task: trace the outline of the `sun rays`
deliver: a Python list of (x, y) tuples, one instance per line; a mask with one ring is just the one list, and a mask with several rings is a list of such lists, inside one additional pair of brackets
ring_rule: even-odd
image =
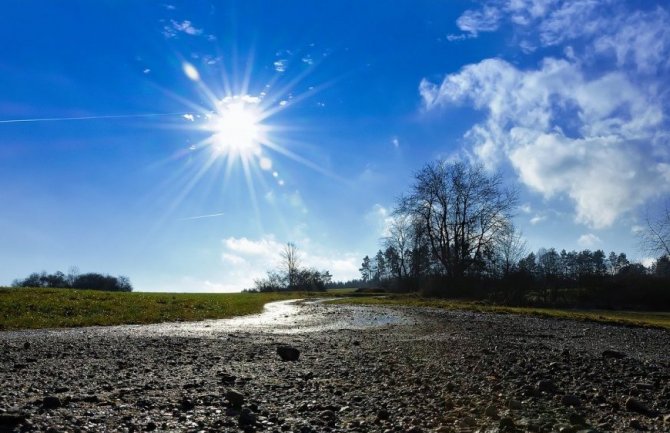
[[(327, 177), (341, 181), (339, 177), (304, 152), (319, 151), (301, 135), (300, 120), (288, 113), (297, 107), (299, 112), (304, 106), (298, 107), (329, 84), (319, 86), (307, 85), (304, 81), (311, 70), (303, 70), (294, 77), (278, 74), (265, 82), (254, 81), (250, 60), (242, 74), (235, 74), (220, 63), (217, 76), (209, 69), (200, 69), (183, 60), (181, 70), (197, 91), (197, 96), (185, 98), (166, 91), (187, 107), (188, 111), (179, 116), (176, 127), (192, 137), (170, 160), (183, 162), (161, 189), (170, 201), (163, 218), (157, 222), (157, 228), (167, 222), (189, 197), (209, 197), (215, 201), (202, 202), (202, 212), (218, 211), (234, 203), (237, 207), (247, 201), (251, 218), (262, 231), (263, 226), (260, 200), (278, 188), (298, 188), (291, 180), (302, 176), (290, 175), (285, 177), (282, 172), (297, 169), (291, 162)], [(274, 213), (275, 218), (283, 219), (283, 215)]]

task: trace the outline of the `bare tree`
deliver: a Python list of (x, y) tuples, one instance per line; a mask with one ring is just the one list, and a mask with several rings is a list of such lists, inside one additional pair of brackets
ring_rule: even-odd
[(284, 247), (281, 253), (281, 267), (285, 270), (289, 289), (292, 289), (296, 285), (298, 278), (300, 264), (300, 260), (298, 250), (295, 244), (289, 241)]
[(487, 250), (492, 250), (497, 239), (508, 223), (516, 203), (516, 195), (514, 191), (503, 189), (500, 174), (488, 175), (481, 164), (471, 165), (461, 162), (438, 161), (427, 165), (417, 173), (409, 195), (402, 199), (398, 211), (412, 217), (423, 225), (433, 254), (443, 266), (448, 277), (461, 278), (481, 260)]
[(402, 278), (408, 276), (408, 270), (409, 254), (411, 253), (412, 227), (411, 221), (409, 216), (398, 212), (393, 218), (388, 229), (388, 235), (383, 240), (384, 246), (395, 253), (394, 257), (395, 261), (391, 267), (397, 278)]
[(503, 275), (508, 275), (512, 269), (527, 253), (527, 243), (523, 238), (522, 233), (518, 231), (514, 225), (511, 222), (501, 230), (496, 240), (496, 245), (495, 247), (500, 259)]
[(664, 208), (657, 217), (652, 217), (647, 212), (646, 219), (646, 227), (641, 233), (641, 239), (643, 248), (651, 253), (661, 256), (665, 255), (670, 256), (670, 207), (666, 204)]

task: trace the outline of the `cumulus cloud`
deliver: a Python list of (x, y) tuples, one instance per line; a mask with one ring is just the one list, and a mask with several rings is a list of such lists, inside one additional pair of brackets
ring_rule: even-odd
[(583, 248), (592, 248), (603, 242), (599, 237), (592, 233), (588, 233), (580, 236), (577, 242), (578, 242), (579, 246)]
[(556, 196), (568, 196), (574, 204), (576, 220), (595, 228), (609, 227), (620, 216), (660, 194), (670, 192), (670, 158), (668, 154), (670, 131), (666, 118), (667, 104), (663, 96), (666, 83), (647, 74), (668, 69), (668, 48), (670, 44), (670, 21), (666, 10), (656, 9), (652, 18), (649, 12), (623, 13), (600, 13), (600, 2), (588, 1), (561, 2), (553, 1), (511, 0), (486, 3), (519, 27), (538, 30), (540, 46), (554, 45), (578, 38), (589, 39), (576, 50), (570, 46), (564, 48), (565, 58), (545, 57), (536, 67), (523, 69), (499, 58), (485, 59), (446, 76), (441, 82), (421, 81), (419, 91), (427, 110), (433, 110), (443, 106), (468, 105), (485, 113), (485, 119), (468, 130), (464, 136), (475, 156), (491, 168), (507, 162), (514, 168), (523, 184), (549, 198)]
[[(222, 241), (223, 249), (221, 255), (221, 259), (225, 267), (225, 280), (221, 283), (229, 288), (233, 287), (238, 290), (253, 287), (254, 280), (264, 277), (267, 271), (277, 268), (280, 264), (280, 256), (285, 246), (285, 242), (278, 241), (274, 235), (267, 235), (256, 239), (252, 239), (245, 237), (229, 237)], [(297, 245), (302, 266), (315, 268), (319, 270), (329, 270), (336, 280), (347, 280), (358, 277), (358, 261), (360, 254), (349, 252), (337, 254), (324, 254), (312, 245), (307, 238)]]

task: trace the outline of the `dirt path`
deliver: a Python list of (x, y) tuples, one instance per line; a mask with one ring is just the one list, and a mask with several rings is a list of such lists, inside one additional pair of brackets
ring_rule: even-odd
[[(307, 302), (273, 304), (264, 315), (220, 321), (48, 331), (0, 332), (0, 431), (98, 432), (103, 431), (296, 431), (300, 432), (375, 431), (508, 432), (517, 431), (634, 431), (641, 428), (670, 432), (670, 419), (664, 424), (663, 416), (670, 413), (670, 332), (528, 317), (428, 310), (338, 306)], [(282, 361), (277, 352), (286, 345), (300, 350), (299, 361)]]

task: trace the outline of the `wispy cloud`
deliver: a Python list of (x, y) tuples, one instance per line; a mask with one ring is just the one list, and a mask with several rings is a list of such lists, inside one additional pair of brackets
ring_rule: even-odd
[(465, 12), (458, 18), (457, 23), (459, 29), (475, 37), (477, 36), (479, 32), (490, 32), (498, 29), (502, 15), (500, 8), (488, 5), (478, 10), (468, 10)]
[(275, 70), (276, 71), (281, 73), (286, 71), (288, 63), (288, 59), (279, 59), (275, 61), (273, 65)]
[(547, 218), (547, 216), (538, 214), (539, 215), (535, 215), (530, 219), (530, 223), (533, 225), (536, 225), (546, 220)]
[(208, 218), (219, 217), (225, 215), (225, 213), (221, 212), (219, 213), (208, 214), (189, 217), (181, 218), (180, 221), (186, 221), (202, 219)]
[(192, 22), (188, 20), (184, 20), (180, 22), (174, 20), (170, 20), (169, 24), (165, 25), (162, 32), (165, 37), (169, 39), (177, 37), (179, 33), (183, 33), (192, 36), (197, 36), (202, 34), (203, 30), (193, 26)]

